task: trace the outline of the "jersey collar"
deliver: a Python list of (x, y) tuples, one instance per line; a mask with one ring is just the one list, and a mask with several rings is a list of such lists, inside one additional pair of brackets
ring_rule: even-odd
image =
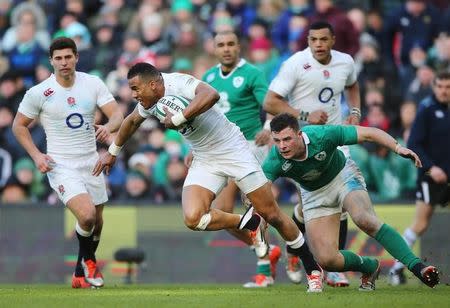
[(219, 69), (219, 74), (222, 79), (226, 79), (230, 77), (237, 69), (243, 66), (246, 62), (246, 60), (241, 58), (237, 65), (236, 66), (230, 73), (225, 76), (222, 73), (221, 66), (220, 62), (217, 66)]
[(304, 159), (296, 159), (296, 161), (304, 161), (308, 159), (308, 144), (310, 144), (310, 140), (306, 133), (304, 132), (302, 132), (302, 136), (305, 143), (305, 152), (306, 154)]

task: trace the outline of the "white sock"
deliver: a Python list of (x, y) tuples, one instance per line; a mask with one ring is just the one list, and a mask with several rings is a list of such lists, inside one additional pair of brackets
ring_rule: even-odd
[(84, 237), (88, 237), (91, 236), (94, 230), (94, 226), (90, 231), (87, 231), (81, 228), (81, 227), (78, 223), (77, 221), (75, 228), (77, 233)]
[(302, 233), (300, 231), (299, 234), (297, 238), (295, 240), (291, 241), (286, 241), (286, 244), (292, 248), (294, 249), (298, 249), (299, 248), (304, 244), (305, 240)]
[(417, 234), (409, 228), (407, 228), (404, 232), (403, 236), (405, 240), (409, 247), (412, 247), (416, 241), (417, 239)]

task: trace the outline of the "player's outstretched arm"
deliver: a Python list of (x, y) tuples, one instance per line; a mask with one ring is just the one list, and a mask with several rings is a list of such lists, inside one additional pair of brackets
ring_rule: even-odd
[(18, 111), (13, 122), (12, 130), (15, 136), (18, 141), (27, 152), (33, 160), (36, 166), (42, 173), (46, 173), (52, 169), (52, 163), (54, 163), (53, 159), (48, 155), (41, 152), (36, 146), (33, 141), (28, 127), (31, 123), (33, 119), (27, 117)]
[(421, 168), (422, 164), (417, 154), (411, 150), (407, 148), (400, 145), (392, 136), (380, 129), (373, 127), (369, 127), (355, 126), (357, 129), (358, 141), (359, 143), (367, 141), (370, 142), (374, 142), (378, 144), (386, 147), (403, 157), (410, 159), (414, 162), (416, 167)]
[(115, 162), (117, 156), (127, 140), (132, 136), (137, 129), (145, 119), (139, 114), (137, 106), (134, 111), (124, 119), (115, 139), (108, 149), (108, 152), (102, 155), (97, 162), (92, 172), (93, 175), (96, 176), (100, 175), (104, 171), (108, 176), (111, 169)]

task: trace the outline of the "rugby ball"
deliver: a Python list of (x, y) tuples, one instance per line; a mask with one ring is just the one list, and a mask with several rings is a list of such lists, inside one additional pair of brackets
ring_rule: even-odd
[(164, 107), (167, 108), (167, 109), (170, 113), (175, 114), (182, 111), (189, 105), (190, 101), (187, 99), (181, 96), (171, 95), (166, 95), (159, 100), (156, 105), (156, 114), (157, 118), (161, 121), (164, 121), (166, 114)]

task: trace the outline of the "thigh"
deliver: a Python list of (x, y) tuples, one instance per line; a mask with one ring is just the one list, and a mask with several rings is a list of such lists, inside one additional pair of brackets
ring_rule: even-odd
[(349, 193), (345, 197), (343, 202), (343, 206), (348, 212), (352, 219), (358, 227), (371, 236), (375, 235), (381, 227), (382, 223), (375, 213), (373, 206), (367, 191), (361, 190), (357, 190)]
[(216, 168), (194, 158), (190, 168), (189, 169), (188, 174), (184, 182), (183, 190), (190, 186), (200, 186), (210, 191), (215, 195), (218, 195), (221, 190), (227, 185), (228, 178)]
[(236, 180), (236, 184), (242, 192), (246, 195), (254, 191), (268, 183), (268, 180), (261, 169), (251, 173), (239, 180)]
[(91, 173), (94, 168), (87, 168), (83, 173), (84, 180), (86, 189), (89, 194), (92, 198), (94, 204), (97, 205), (103, 204), (107, 202), (108, 198), (104, 176), (102, 173), (98, 176), (93, 176)]
[(327, 216), (315, 218), (310, 220), (305, 224), (306, 230), (306, 235), (308, 240), (308, 244), (314, 255), (317, 255), (317, 257), (325, 255), (332, 255), (336, 253), (338, 249), (339, 230), (340, 222), (340, 214), (336, 214)]
[(234, 181), (228, 181), (228, 183), (226, 187), (218, 194), (213, 204), (214, 208), (230, 213), (232, 213), (235, 205), (236, 199), (236, 195), (238, 191), (238, 187), (236, 185)]
[(46, 174), (49, 180), (49, 183), (52, 188), (57, 194), (60, 200), (66, 205), (68, 201), (78, 195), (83, 194), (88, 194), (81, 172), (77, 169), (68, 168), (57, 163), (54, 168)]
[(96, 217), (96, 208), (92, 201), (90, 195), (86, 193), (82, 193), (84, 194), (79, 194), (73, 197), (67, 201), (66, 205), (69, 210), (73, 213), (77, 220), (82, 220), (92, 216), (92, 218)]
[(201, 186), (197, 185), (190, 185), (183, 188), (182, 197), (182, 204), (184, 219), (188, 218), (197, 217), (201, 216), (206, 213), (210, 211), (211, 204), (215, 196), (213, 192)]

